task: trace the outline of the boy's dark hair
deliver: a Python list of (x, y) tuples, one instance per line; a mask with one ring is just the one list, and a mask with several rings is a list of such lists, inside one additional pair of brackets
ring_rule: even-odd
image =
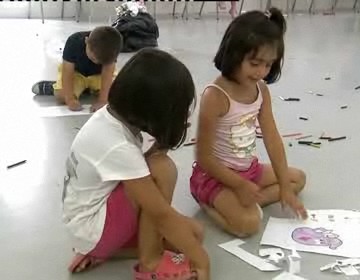
[(115, 28), (106, 26), (102, 26), (100, 27), (96, 27), (90, 34), (87, 42), (90, 49), (94, 54), (99, 63), (104, 65), (109, 64), (115, 62), (117, 57), (122, 49), (123, 43), (122, 36)]
[(185, 140), (187, 131), (187, 123), (190, 105), (194, 104), (195, 96), (195, 87), (191, 74), (184, 64), (169, 54), (161, 50), (145, 48), (141, 50), (130, 59), (121, 70), (114, 81), (110, 89), (108, 99), (109, 106), (128, 123), (148, 133), (154, 137), (162, 149), (174, 149), (180, 146)]
[(231, 80), (234, 80), (233, 76), (234, 72), (244, 59), (247, 54), (253, 52), (255, 57), (259, 48), (265, 45), (275, 45), (277, 49), (277, 59), (272, 65), (270, 72), (264, 80), (268, 82), (273, 82), (279, 79), (281, 75), (281, 70), (283, 62), (284, 52), (284, 34), (286, 30), (286, 22), (280, 10), (276, 8), (270, 8), (267, 12), (257, 11), (251, 11), (243, 14), (234, 19), (228, 27), (226, 31), (214, 60), (216, 68), (221, 72), (223, 76)]

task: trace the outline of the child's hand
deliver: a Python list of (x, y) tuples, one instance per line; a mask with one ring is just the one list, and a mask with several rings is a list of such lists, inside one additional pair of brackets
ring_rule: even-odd
[(260, 192), (260, 187), (254, 183), (253, 183), (249, 181), (247, 183), (239, 188), (237, 194), (238, 192), (238, 197), (241, 202), (242, 205), (246, 207), (247, 207), (258, 202), (262, 197), (261, 193)]
[(303, 218), (301, 219), (306, 219), (308, 216), (307, 212), (303, 204), (297, 197), (292, 190), (291, 190), (285, 189), (287, 190), (281, 190), (280, 197), (281, 195), (281, 203), (283, 208), (287, 206), (288, 206), (293, 210), (296, 215), (297, 216)]
[(71, 111), (81, 111), (83, 109), (81, 105), (78, 100), (72, 97), (68, 98), (65, 98), (65, 102), (68, 107)]

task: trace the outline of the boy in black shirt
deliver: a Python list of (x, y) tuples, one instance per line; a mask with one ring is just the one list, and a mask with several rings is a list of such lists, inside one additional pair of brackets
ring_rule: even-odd
[(96, 28), (90, 32), (78, 32), (71, 35), (66, 42), (63, 53), (63, 62), (58, 69), (58, 77), (56, 82), (50, 81), (42, 81), (37, 83), (32, 87), (32, 91), (38, 95), (54, 95), (61, 102), (66, 104), (70, 109), (75, 111), (83, 109), (78, 99), (85, 89), (89, 89), (92, 92), (98, 93), (98, 98), (91, 108), (92, 113), (97, 110), (107, 103), (108, 92), (112, 82), (115, 69), (115, 65), (117, 57), (121, 50), (122, 44), (122, 38), (119, 32), (114, 28), (105, 26)]

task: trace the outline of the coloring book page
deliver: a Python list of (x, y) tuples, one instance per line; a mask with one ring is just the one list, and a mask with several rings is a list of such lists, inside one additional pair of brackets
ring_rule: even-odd
[(351, 211), (352, 215), (348, 215), (344, 212), (337, 212), (334, 210), (319, 210), (317, 211), (309, 211), (309, 219), (305, 220), (285, 219), (270, 217), (261, 241), (261, 245), (270, 245), (280, 247), (286, 249), (290, 249), (294, 248), (299, 251), (310, 252), (322, 254), (353, 258), (360, 258), (360, 223), (358, 219), (360, 213)]

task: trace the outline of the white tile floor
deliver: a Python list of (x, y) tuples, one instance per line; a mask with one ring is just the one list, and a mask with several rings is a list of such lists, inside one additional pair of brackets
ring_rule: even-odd
[[(48, 20), (44, 26), (37, 20), (0, 20), (1, 83), (2, 87), (0, 118), (0, 279), (4, 280), (125, 279), (131, 279), (131, 261), (113, 261), (85, 274), (72, 276), (68, 274), (66, 268), (72, 253), (61, 219), (60, 195), (64, 161), (77, 128), (87, 120), (87, 116), (49, 118), (39, 118), (35, 110), (40, 106), (56, 105), (52, 98), (33, 98), (30, 87), (37, 79), (55, 79), (57, 62), (60, 58), (64, 40), (73, 32), (90, 28), (89, 24)], [(347, 140), (331, 143), (324, 143), (320, 149), (300, 146), (289, 139), (284, 139), (290, 164), (304, 169), (308, 176), (308, 185), (302, 196), (307, 207), (313, 209), (330, 208), (359, 209), (360, 153), (358, 146), (360, 135), (358, 120), (360, 116), (360, 90), (353, 89), (360, 84), (359, 68), (360, 62), (360, 16), (349, 12), (332, 16), (293, 15), (288, 20), (289, 27), (286, 40), (286, 59), (282, 78), (279, 83), (271, 86), (274, 109), (281, 132), (285, 133), (300, 132), (317, 136), (324, 131), (331, 135), (341, 136), (346, 134)], [(216, 75), (212, 60), (222, 35), (229, 22), (226, 17), (218, 22), (211, 17), (200, 20), (179, 21), (159, 20), (160, 32), (160, 47), (172, 53), (184, 62), (193, 74), (199, 93)], [(205, 244), (211, 255), (213, 279), (270, 279), (277, 274), (261, 273), (220, 249), (216, 244), (233, 239), (209, 223), (190, 196), (188, 186), (194, 147), (185, 147), (171, 154), (180, 169), (179, 180), (174, 199), (174, 206), (183, 213), (197, 217), (205, 222), (207, 230)], [(342, 279), (342, 276), (319, 272), (319, 267), (335, 258), (303, 253), (302, 275), (310, 279)], [(260, 233), (246, 241), (244, 248), (253, 253), (258, 252)], [(269, 215), (283, 216), (277, 204), (265, 209), (265, 222)], [(287, 103), (277, 99), (278, 95), (301, 98), (301, 102)], [(24, 159), (28, 160), (26, 164), (6, 171), (6, 165)], [(127, 54), (119, 56), (119, 68), (131, 56)], [(196, 114), (188, 138), (195, 137)], [(262, 144), (259, 140), (259, 151), (262, 159), (267, 160)], [(323, 97), (306, 94), (310, 90), (321, 93)], [(310, 117), (308, 122), (298, 120), (299, 115)], [(338, 108), (344, 104), (350, 106), (345, 111)], [(323, 79), (328, 76), (332, 78), (328, 81)]]

